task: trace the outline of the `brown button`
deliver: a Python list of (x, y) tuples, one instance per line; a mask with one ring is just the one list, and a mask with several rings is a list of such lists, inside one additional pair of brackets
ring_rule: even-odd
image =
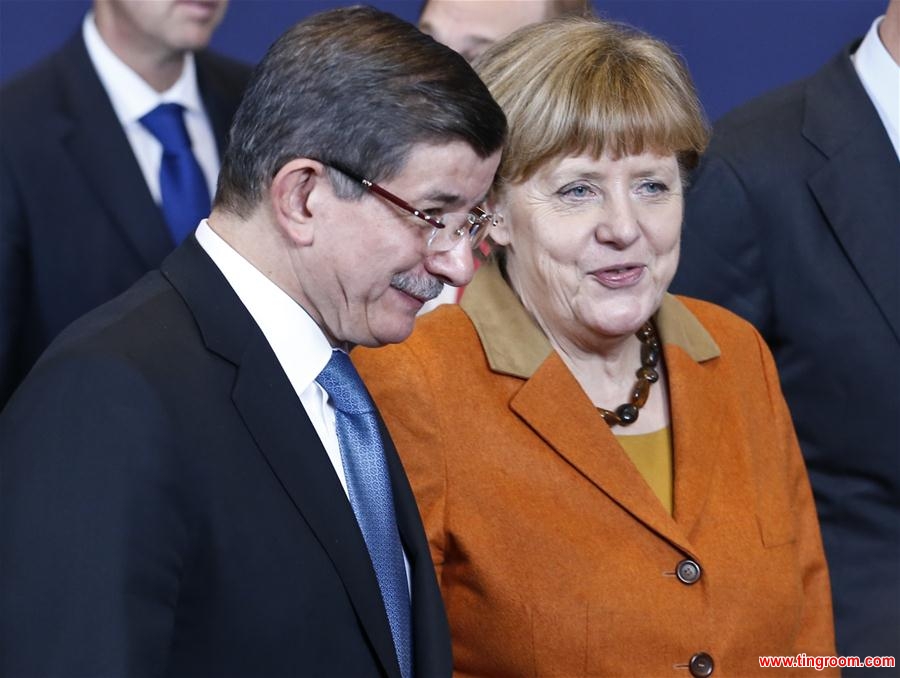
[(680, 561), (676, 567), (676, 576), (681, 582), (687, 585), (691, 585), (697, 582), (701, 577), (701, 569), (698, 563), (690, 559), (687, 559)]
[(690, 674), (696, 678), (706, 678), (712, 675), (714, 668), (714, 663), (712, 657), (703, 651), (692, 656), (689, 665)]

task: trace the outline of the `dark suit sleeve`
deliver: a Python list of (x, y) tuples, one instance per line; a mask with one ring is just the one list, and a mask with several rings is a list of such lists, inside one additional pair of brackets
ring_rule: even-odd
[(744, 182), (725, 157), (711, 148), (697, 172), (686, 195), (686, 208), (679, 268), (671, 287), (673, 292), (707, 300), (726, 307), (748, 320), (766, 336), (770, 325), (771, 293), (764, 270), (763, 250), (767, 245), (759, 207), (754, 204)]
[(28, 295), (28, 265), (26, 228), (24, 211), (4, 152), (0, 148), (0, 410), (21, 378), (21, 348), (24, 308)]
[(124, 360), (84, 356), (40, 363), (0, 417), (0, 602), (0, 676), (142, 676), (163, 674), (171, 640), (175, 606), (188, 531), (180, 503), (167, 418), (157, 396)]

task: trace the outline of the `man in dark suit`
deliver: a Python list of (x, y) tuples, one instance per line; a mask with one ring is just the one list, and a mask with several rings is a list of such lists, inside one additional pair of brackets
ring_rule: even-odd
[[(493, 221), (477, 207), (492, 182), (505, 132), (505, 116), (464, 59), (393, 16), (366, 7), (318, 14), (294, 26), (274, 44), (256, 72), (234, 120), (212, 213), (182, 245), (130, 290), (68, 327), (44, 354), (0, 415), (0, 673), (5, 676), (84, 675), (127, 676), (450, 676), (449, 632), (418, 510), (396, 453), (344, 351), (356, 344), (376, 346), (408, 337), (418, 309), (446, 283), (467, 284), (473, 272), (472, 253)], [(348, 425), (362, 416), (369, 428)]]
[(760, 98), (732, 112), (716, 124), (711, 145), (687, 196), (681, 263), (672, 290), (721, 303), (753, 322), (769, 342), (777, 361), (815, 493), (832, 583), (839, 655), (900, 655), (900, 172), (898, 130), (900, 83), (900, 0), (894, 0), (863, 41), (856, 41), (811, 77)]
[(0, 90), (0, 409), (51, 339), (74, 319), (126, 289), (148, 270), (156, 268), (175, 243), (163, 213), (159, 174), (162, 154), (161, 144), (139, 120), (162, 102), (181, 105), (194, 154), (203, 172), (207, 195), (206, 209), (193, 224), (206, 215), (229, 125), (250, 72), (248, 67), (203, 50), (226, 9), (226, 0), (201, 4), (172, 1), (98, 0), (77, 34), (55, 54)]

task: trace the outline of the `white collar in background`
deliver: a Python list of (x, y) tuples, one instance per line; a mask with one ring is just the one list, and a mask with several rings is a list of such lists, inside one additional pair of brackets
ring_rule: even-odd
[(874, 22), (857, 50), (851, 57), (855, 68), (866, 91), (873, 103), (891, 140), (900, 161), (900, 67), (891, 57), (878, 35), (878, 27), (884, 17), (879, 17)]
[(202, 114), (203, 108), (198, 86), (193, 53), (186, 53), (182, 74), (173, 86), (163, 93), (157, 92), (110, 49), (101, 36), (94, 20), (94, 12), (87, 13), (82, 26), (82, 33), (89, 56), (100, 79), (110, 98), (117, 116), (123, 125), (137, 121), (161, 103), (178, 103), (190, 111)]

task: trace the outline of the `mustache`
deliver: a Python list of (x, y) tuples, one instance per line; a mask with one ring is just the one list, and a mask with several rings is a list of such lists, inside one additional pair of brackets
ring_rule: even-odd
[(421, 276), (417, 276), (411, 273), (399, 273), (394, 275), (391, 282), (391, 286), (424, 302), (432, 299), (438, 296), (443, 289), (444, 285), (437, 279), (429, 275)]

